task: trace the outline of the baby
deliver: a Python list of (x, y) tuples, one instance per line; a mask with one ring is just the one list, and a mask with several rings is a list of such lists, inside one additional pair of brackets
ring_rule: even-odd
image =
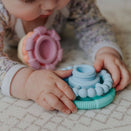
[(95, 0), (0, 0), (0, 56), (0, 85), (2, 93), (6, 95), (11, 96), (25, 100), (29, 100), (30, 99), (34, 101), (42, 107), (47, 110), (58, 110), (64, 113), (68, 114), (76, 112), (77, 110), (76, 106), (72, 102), (75, 98), (74, 94), (70, 88), (62, 79), (67, 77), (71, 75), (72, 70), (63, 71), (57, 70), (58, 71), (44, 70), (34, 70), (24, 65), (17, 62), (11, 60), (7, 57), (3, 51), (3, 43), (5, 39), (8, 44), (12, 46), (19, 43), (17, 42), (27, 33), (35, 28), (39, 26), (44, 26), (49, 29), (54, 28), (59, 34), (66, 22), (68, 22), (73, 25), (75, 30), (77, 39), (79, 39), (79, 43), (81, 48), (90, 55), (94, 62), (94, 66), (97, 72), (98, 72), (103, 68), (107, 69), (111, 74), (113, 79), (113, 87), (118, 91), (123, 89), (130, 83), (131, 79), (131, 75), (122, 60), (122, 53), (120, 49), (117, 44), (115, 37), (111, 29), (111, 27), (107, 22), (101, 15), (98, 9), (95, 4)]

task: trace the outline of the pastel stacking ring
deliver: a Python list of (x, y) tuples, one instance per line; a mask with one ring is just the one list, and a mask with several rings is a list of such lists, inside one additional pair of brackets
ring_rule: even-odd
[(72, 89), (76, 97), (75, 101), (74, 102), (76, 105), (78, 109), (96, 109), (101, 108), (109, 104), (113, 101), (115, 95), (115, 91), (112, 87), (113, 82), (110, 74), (105, 70), (101, 70), (100, 73), (97, 74), (93, 66), (87, 65), (76, 65), (72, 67), (68, 67), (62, 70), (64, 70), (73, 69), (72, 74), (71, 76), (65, 79), (64, 79), (69, 85)]
[(60, 60), (61, 62), (63, 51), (60, 44), (60, 39), (59, 35), (54, 31), (56, 30), (48, 30), (44, 27), (42, 26), (40, 27), (35, 28), (33, 32), (29, 32), (27, 35), (22, 38), (18, 46), (18, 56), (21, 61), (26, 64), (35, 69), (54, 69), (56, 65)]

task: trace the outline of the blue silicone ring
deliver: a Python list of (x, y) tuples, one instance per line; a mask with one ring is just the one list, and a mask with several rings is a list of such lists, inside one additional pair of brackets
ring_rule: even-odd
[(69, 69), (73, 69), (72, 74), (71, 76), (65, 79), (64, 79), (69, 85), (72, 89), (76, 97), (76, 98), (74, 101), (74, 102), (78, 109), (98, 109), (104, 107), (112, 102), (115, 96), (115, 91), (112, 87), (113, 82), (110, 74), (105, 70), (99, 71), (101, 72), (97, 74), (93, 66), (87, 65), (76, 65), (72, 67), (71, 66), (64, 69), (65, 70), (71, 68)]

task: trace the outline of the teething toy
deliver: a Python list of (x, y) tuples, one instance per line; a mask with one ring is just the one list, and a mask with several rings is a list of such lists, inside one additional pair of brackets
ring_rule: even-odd
[(59, 35), (54, 31), (56, 30), (48, 30), (44, 27), (38, 27), (34, 29), (33, 32), (29, 32), (27, 35), (22, 38), (18, 46), (18, 56), (21, 61), (26, 64), (35, 69), (54, 69), (56, 65), (60, 60), (61, 62), (63, 51), (60, 45), (60, 39)]
[(64, 68), (63, 70), (73, 69), (72, 74), (71, 76), (65, 79), (64, 79), (69, 85), (72, 89), (76, 97), (75, 101), (74, 99), (74, 104), (76, 105), (78, 109), (98, 109), (106, 106), (112, 102), (115, 96), (115, 91), (112, 87), (113, 82), (110, 74), (105, 70), (101, 70), (100, 73), (97, 74), (93, 66), (87, 65), (74, 65), (76, 66)]

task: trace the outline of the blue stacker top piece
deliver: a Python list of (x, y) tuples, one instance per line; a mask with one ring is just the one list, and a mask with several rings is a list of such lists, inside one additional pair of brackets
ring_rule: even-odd
[(76, 105), (78, 109), (98, 109), (106, 106), (111, 103), (114, 99), (115, 95), (115, 89), (113, 88), (112, 87), (113, 82), (111, 76), (106, 70), (102, 70), (97, 74), (93, 66), (87, 65), (76, 65), (72, 67), (71, 66), (63, 69), (64, 70), (73, 69), (72, 74), (71, 76), (65, 79), (64, 79), (69, 85), (72, 89), (76, 97), (75, 101), (74, 99), (74, 104)]

